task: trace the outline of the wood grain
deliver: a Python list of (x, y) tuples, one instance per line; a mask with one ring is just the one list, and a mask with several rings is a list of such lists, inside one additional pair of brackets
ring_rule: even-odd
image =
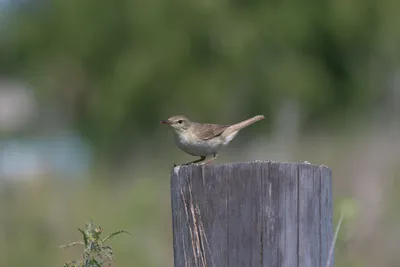
[(303, 267), (325, 266), (332, 240), (332, 178), (331, 170), (325, 166), (306, 164), (262, 162), (251, 162), (216, 165), (175, 167), (172, 172), (171, 184), (174, 254), (175, 267), (193, 266), (228, 267)]

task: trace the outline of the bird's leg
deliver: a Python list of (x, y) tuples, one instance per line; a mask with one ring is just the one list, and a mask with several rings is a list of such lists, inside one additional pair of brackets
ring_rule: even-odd
[(214, 160), (218, 158), (220, 156), (218, 154), (214, 153), (213, 156), (214, 157), (205, 162), (203, 162), (197, 165), (204, 165), (209, 163)]
[(203, 161), (207, 158), (205, 156), (201, 156), (201, 158), (187, 163), (181, 165), (188, 165), (196, 163), (202, 161)]

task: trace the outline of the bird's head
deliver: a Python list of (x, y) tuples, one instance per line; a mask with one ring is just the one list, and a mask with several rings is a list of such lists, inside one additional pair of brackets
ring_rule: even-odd
[(184, 132), (189, 129), (189, 128), (191, 124), (190, 120), (186, 117), (181, 115), (176, 115), (178, 116), (173, 116), (166, 120), (161, 120), (160, 123), (166, 124), (172, 127), (177, 133)]

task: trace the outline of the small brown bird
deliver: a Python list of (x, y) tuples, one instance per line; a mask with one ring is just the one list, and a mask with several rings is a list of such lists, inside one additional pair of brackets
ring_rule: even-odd
[(168, 120), (159, 121), (162, 123), (167, 124), (173, 128), (174, 130), (175, 143), (180, 149), (189, 154), (195, 156), (200, 156), (200, 159), (183, 164), (186, 165), (200, 162), (205, 160), (207, 156), (213, 155), (213, 157), (207, 161), (200, 163), (199, 165), (207, 164), (214, 160), (218, 157), (218, 151), (223, 147), (229, 144), (229, 143), (238, 133), (242, 129), (260, 120), (264, 119), (264, 115), (258, 115), (254, 117), (232, 125), (227, 125), (207, 124), (190, 121), (187, 117), (180, 115), (170, 117)]

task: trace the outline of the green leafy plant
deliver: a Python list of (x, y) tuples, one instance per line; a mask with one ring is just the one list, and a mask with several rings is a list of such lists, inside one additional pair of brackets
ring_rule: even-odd
[(62, 248), (68, 248), (72, 246), (79, 245), (83, 245), (84, 247), (83, 259), (76, 261), (76, 260), (65, 263), (63, 267), (98, 267), (105, 266), (108, 262), (108, 266), (112, 266), (114, 259), (114, 255), (112, 247), (108, 245), (104, 245), (106, 241), (119, 234), (124, 233), (131, 234), (124, 230), (116, 231), (105, 237), (101, 239), (101, 234), (103, 233), (104, 229), (99, 226), (97, 227), (90, 220), (86, 225), (85, 230), (77, 229), (82, 233), (83, 241), (73, 242), (69, 244), (59, 246)]

